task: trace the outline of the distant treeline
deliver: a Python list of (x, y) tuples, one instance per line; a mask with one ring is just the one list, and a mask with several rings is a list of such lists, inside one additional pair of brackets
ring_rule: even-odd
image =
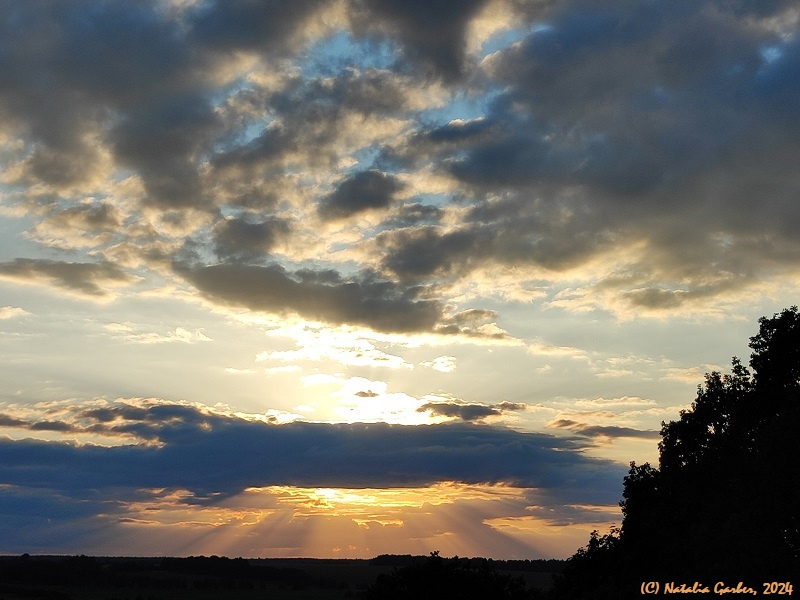
[[(529, 584), (519, 572), (527, 570), (544, 568), (549, 564), (561, 570), (564, 561), (499, 561), (483, 558), (443, 558), (435, 550), (428, 557), (396, 556), (381, 556), (374, 560), (386, 563), (399, 560), (405, 564), (389, 573), (379, 574), (374, 582), (361, 597), (365, 600), (447, 600), (451, 599), (468, 600), (474, 599), (509, 600), (539, 600), (547, 597), (547, 592)], [(515, 569), (508, 563), (514, 563), (528, 569)], [(551, 571), (546, 571), (549, 578), (555, 574)]]
[(127, 558), (76, 556), (23, 556), (0, 556), (0, 598), (5, 593), (13, 593), (21, 597), (32, 597), (25, 591), (35, 584), (38, 594), (34, 597), (70, 597), (62, 595), (43, 594), (49, 588), (70, 588), (91, 587), (132, 590), (246, 590), (264, 589), (269, 585), (298, 590), (313, 587), (342, 587), (341, 582), (329, 581), (314, 577), (303, 570), (291, 567), (275, 567), (261, 564), (254, 565), (244, 558), (208, 557), (166, 558)]
[[(453, 559), (460, 560), (463, 564), (476, 568), (485, 566), (491, 569), (502, 571), (534, 572), (543, 573), (561, 573), (567, 561), (558, 559), (497, 560), (497, 559), (477, 557), (473, 558), (460, 558), (456, 555)], [(425, 561), (429, 558), (425, 556), (383, 554), (376, 557), (369, 561), (371, 565), (380, 566), (402, 567), (417, 564)]]
[(549, 575), (562, 572), (565, 564), (564, 560), (496, 560), (484, 558), (443, 558), (433, 551), (429, 556), (397, 555), (382, 555), (370, 559), (251, 559), (214, 556), (154, 557), (30, 556), (0, 556), (0, 598), (64, 600), (81, 597), (82, 591), (90, 588), (103, 591), (110, 598), (206, 597), (210, 593), (221, 599), (229, 597), (241, 598), (262, 597), (265, 592), (272, 598), (312, 597), (327, 598), (360, 598), (391, 597), (390, 589), (421, 585), (432, 580), (453, 590), (463, 586), (474, 591), (483, 590), (498, 599), (536, 597), (519, 573), (538, 573), (549, 582)]

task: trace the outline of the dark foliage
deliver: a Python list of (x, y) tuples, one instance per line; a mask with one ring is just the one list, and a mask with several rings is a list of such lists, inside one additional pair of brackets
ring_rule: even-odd
[(434, 552), (424, 560), (411, 560), (407, 565), (397, 569), (393, 573), (380, 575), (364, 596), (366, 600), (441, 600), (472, 599), (521, 600), (541, 597), (536, 590), (527, 589), (522, 579), (499, 573), (490, 560), (484, 559), (443, 558)]
[[(462, 558), (444, 559), (437, 556), (382, 555), (370, 560), (348, 559), (253, 559), (195, 556), (185, 558), (149, 557), (28, 556), (0, 556), (0, 600), (28, 598), (32, 600), (76, 600), (80, 598), (139, 599), (144, 600), (214, 598), (221, 600), (227, 598), (298, 598), (362, 598), (377, 574), (394, 567), (394, 574), (380, 579), (368, 593), (383, 598), (403, 597), (387, 591), (391, 586), (402, 585), (412, 589), (432, 577), (445, 583), (433, 583), (430, 589), (441, 590), (442, 585), (450, 584), (449, 591), (437, 592), (437, 598), (494, 598), (515, 600), (542, 597), (538, 591), (525, 590), (524, 580), (501, 572), (556, 573), (563, 569), (563, 560), (496, 560), (481, 558)], [(426, 590), (415, 595), (421, 598), (431, 597)]]
[(70, 598), (64, 589), (86, 586), (108, 590), (134, 590), (155, 592), (174, 591), (189, 593), (193, 591), (217, 591), (221, 594), (244, 590), (263, 589), (265, 585), (280, 586), (295, 590), (325, 587), (325, 582), (316, 580), (300, 569), (254, 565), (242, 558), (210, 557), (164, 558), (100, 558), (83, 556), (57, 557), (32, 557), (24, 555), (19, 557), (0, 557), (0, 600), (5, 592), (13, 597)]
[(760, 581), (796, 579), (800, 573), (800, 473), (796, 442), (800, 421), (800, 314), (795, 306), (769, 318), (761, 317), (759, 333), (750, 340), (752, 352), (749, 369), (734, 357), (730, 374), (708, 373), (690, 409), (681, 412), (679, 420), (662, 424), (659, 467), (632, 464), (624, 483), (622, 527), (602, 536), (594, 532), (588, 546), (571, 558), (552, 592), (555, 598), (613, 598), (639, 595), (642, 581), (705, 582), (712, 584), (717, 581), (744, 582), (760, 589)]
[[(462, 564), (478, 567), (485, 563), (490, 568), (500, 571), (530, 572), (543, 573), (559, 573), (563, 570), (565, 561), (561, 559), (514, 559), (500, 560), (480, 558), (462, 558), (458, 559)], [(370, 559), (369, 564), (373, 566), (403, 567), (428, 561), (429, 557), (406, 554), (402, 555), (384, 554)]]

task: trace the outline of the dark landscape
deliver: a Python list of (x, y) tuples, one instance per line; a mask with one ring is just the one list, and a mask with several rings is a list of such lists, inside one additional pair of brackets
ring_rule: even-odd
[(565, 564), (563, 560), (533, 560), (445, 559), (433, 554), (427, 557), (404, 555), (381, 555), (370, 560), (293, 558), (285, 559), (252, 559), (202, 556), (185, 558), (151, 557), (28, 556), (0, 556), (0, 600), (125, 600), (244, 599), (267, 598), (281, 600), (319, 600), (369, 597), (379, 577), (408, 571), (416, 566), (430, 567), (438, 563), (460, 576), (470, 572), (478, 574), (482, 580), (491, 580), (494, 575), (500, 584), (513, 581), (520, 592), (551, 588), (553, 574), (560, 572)]

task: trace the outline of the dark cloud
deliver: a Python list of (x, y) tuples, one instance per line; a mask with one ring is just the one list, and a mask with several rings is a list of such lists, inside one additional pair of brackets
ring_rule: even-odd
[(481, 421), (488, 417), (499, 416), (507, 412), (520, 411), (528, 408), (525, 404), (502, 402), (496, 405), (487, 405), (456, 402), (429, 402), (419, 408), (417, 412), (429, 412), (434, 415), (449, 417), (469, 422), (476, 421)]
[(45, 259), (32, 259), (18, 258), (10, 262), (0, 263), (0, 277), (15, 279), (20, 281), (33, 283), (45, 281), (86, 296), (100, 298), (108, 296), (109, 292), (104, 286), (109, 285), (132, 284), (136, 279), (110, 262), (90, 263), (75, 263)]
[[(722, 146), (740, 140), (747, 122), (739, 105), (763, 62), (758, 51), (761, 40), (747, 24), (733, 21), (706, 3), (680, 2), (668, 5), (619, 3), (597, 7), (565, 5), (544, 30), (538, 31), (494, 61), (492, 75), (511, 86), (508, 93), (496, 101), (488, 120), (494, 124), (494, 138), (454, 165), (453, 172), (466, 179), (487, 184), (503, 181), (522, 183), (552, 182), (582, 184), (622, 197), (650, 192), (668, 182), (671, 186), (714, 159)], [(697, 102), (698, 97), (717, 98), (713, 103)]]
[(390, 35), (398, 40), (407, 58), (448, 81), (457, 80), (466, 70), (465, 57), (467, 29), (471, 20), (485, 4), (487, 0), (471, 0), (455, 3), (442, 0), (403, 2), (398, 0), (353, 0), (350, 16), (356, 33), (381, 33)]
[(262, 2), (255, 2), (248, 0), (217, 0), (202, 3), (192, 12), (190, 22), (190, 39), (200, 45), (227, 51), (255, 50), (262, 51), (283, 51), (289, 39), (309, 18), (313, 11), (325, 4), (319, 0), (269, 0)]
[(491, 416), (499, 416), (502, 412), (495, 408), (488, 406), (476, 404), (466, 404), (443, 402), (431, 402), (419, 407), (418, 412), (429, 412), (434, 415), (456, 418), (465, 421), (479, 421)]
[(153, 416), (158, 414), (158, 411), (150, 412), (145, 408), (124, 405), (111, 408), (106, 408), (88, 409), (77, 414), (79, 418), (92, 420), (98, 423), (107, 423), (118, 419), (123, 420), (145, 420)]
[(108, 3), (85, 0), (68, 0), (57, 3), (36, 3), (0, 8), (0, 50), (7, 59), (0, 68), (4, 85), (0, 93), (3, 107), (0, 114), (25, 133), (31, 145), (26, 169), (29, 179), (64, 186), (91, 181), (103, 147), (109, 147), (119, 166), (135, 170), (143, 179), (149, 204), (161, 208), (208, 207), (212, 199), (205, 197), (200, 166), (225, 132), (216, 106), (219, 85), (225, 85), (227, 63), (237, 58), (232, 52), (261, 49), (280, 52), (319, 2), (210, 2), (177, 16), (157, 2)]
[(110, 128), (112, 142), (126, 166), (144, 168), (145, 181), (157, 199), (187, 198), (183, 190), (178, 196), (168, 195), (163, 180), (170, 179), (169, 166), (178, 174), (173, 191), (197, 168), (187, 163), (192, 150), (197, 150), (203, 127), (198, 127), (198, 96), (211, 63), (182, 42), (179, 26), (158, 13), (150, 2), (123, 4), (70, 0), (57, 3), (28, 3), (15, 7), (5, 6), (2, 10), (2, 54), (7, 57), (0, 72), (5, 84), (0, 92), (4, 114), (27, 135), (32, 145), (28, 169), (31, 176), (59, 187), (85, 182), (92, 177), (106, 133)]
[[(484, 498), (452, 498), (444, 507), (412, 506), (404, 519), (412, 537), (418, 531), (443, 533), (442, 524), (454, 514), (477, 515), (455, 532), (470, 539), (493, 539), (499, 548), (508, 549), (510, 540), (485, 523), (486, 517), (537, 516), (551, 524), (608, 521), (590, 505), (616, 505), (625, 468), (609, 461), (587, 458), (574, 440), (468, 424), (422, 427), (363, 424), (342, 425), (302, 423), (272, 425), (185, 406), (144, 406), (144, 415), (119, 405), (85, 411), (80, 420), (86, 428), (137, 427), (147, 440), (158, 440), (161, 446), (134, 445), (110, 447), (0, 438), (0, 530), (7, 551), (68, 554), (120, 552), (120, 539), (132, 553), (141, 544), (153, 544), (179, 554), (188, 551), (198, 534), (230, 534), (238, 540), (244, 511), (257, 509), (258, 523), (254, 530), (268, 532), (266, 542), (261, 535), (258, 548), (302, 548), (298, 541), (328, 515), (309, 514), (294, 490), (283, 487), (414, 488), (454, 481), (470, 484), (501, 483), (500, 495), (509, 493), (505, 486), (520, 486), (507, 501), (498, 503), (489, 487)], [(156, 526), (130, 530), (125, 524)], [(528, 546), (519, 548), (520, 556), (532, 551)], [(358, 528), (348, 517), (346, 527)]]
[(462, 120), (454, 120), (446, 124), (434, 127), (417, 135), (414, 140), (415, 145), (421, 143), (429, 147), (438, 149), (447, 148), (467, 148), (489, 140), (496, 134), (494, 122), (482, 117), (480, 118), (466, 121)]
[(497, 330), (493, 332), (486, 333), (481, 329), (485, 326), (494, 324), (498, 316), (495, 311), (480, 309), (467, 309), (450, 315), (437, 329), (437, 332), (443, 334), (459, 334), (469, 336), (482, 337), (499, 340), (504, 339), (513, 339), (505, 331)]
[(270, 252), (277, 242), (288, 235), (290, 230), (289, 224), (283, 220), (275, 218), (253, 222), (243, 219), (231, 217), (217, 223), (213, 232), (215, 254), (222, 260), (236, 259), (245, 261), (260, 258)]
[(645, 288), (623, 293), (622, 297), (628, 300), (632, 305), (650, 309), (665, 309), (676, 308), (689, 298), (690, 294), (685, 290), (668, 290), (660, 288)]
[(417, 203), (409, 203), (402, 206), (395, 214), (382, 224), (382, 227), (387, 229), (398, 227), (402, 228), (425, 224), (436, 224), (442, 219), (443, 213), (442, 209), (435, 206)]
[(528, 409), (528, 405), (523, 403), (516, 403), (505, 401), (498, 403), (497, 407), (503, 411), (523, 411)]
[(102, 162), (102, 156), (98, 149), (77, 140), (60, 148), (55, 148), (43, 146), (35, 146), (26, 161), (24, 173), (18, 182), (29, 184), (44, 182), (60, 188), (91, 182), (95, 173), (95, 165)]
[(558, 271), (578, 265), (599, 252), (608, 249), (614, 240), (613, 236), (590, 217), (585, 209), (552, 201), (548, 207), (537, 201), (507, 198), (486, 206), (477, 206), (469, 212), (460, 227), (448, 230), (438, 226), (425, 226), (385, 232), (378, 237), (378, 245), (384, 252), (382, 267), (403, 280), (423, 280), (442, 277), (463, 277), (475, 269), (495, 265), (517, 266), (536, 265), (548, 270)]
[[(532, 35), (498, 62), (496, 76), (514, 86), (505, 100), (496, 104), (494, 118), (508, 125), (498, 148), (527, 145), (514, 131), (530, 137), (543, 136), (538, 155), (509, 163), (508, 174), (529, 166), (531, 182), (549, 178), (581, 184), (624, 197), (634, 194), (643, 198), (682, 185), (693, 187), (699, 174), (739, 153), (754, 157), (753, 146), (762, 144), (761, 134), (772, 129), (777, 116), (759, 85), (766, 71), (780, 66), (764, 64), (763, 49), (769, 44), (788, 49), (772, 30), (738, 13), (735, 3), (722, 7), (711, 3), (681, 2), (638, 4), (617, 3), (601, 7), (578, 6), (565, 8), (550, 23), (551, 27)], [(507, 101), (531, 107), (521, 114), (536, 117), (526, 122), (515, 119)], [(502, 160), (491, 163), (498, 177), (503, 171)], [(695, 198), (671, 198), (674, 206)], [(462, 174), (473, 173), (466, 162)]]
[[(258, 136), (244, 145), (239, 145), (215, 154), (211, 160), (211, 165), (219, 172), (231, 171), (246, 174), (252, 177), (252, 171), (278, 166), (282, 158), (288, 153), (297, 151), (300, 145), (295, 138), (300, 135), (298, 130), (291, 129), (278, 122), (278, 124), (264, 128)], [(276, 169), (275, 174), (279, 176), (283, 174), (280, 169)]]
[[(455, 177), (467, 188), (473, 208), (459, 228), (419, 227), (382, 235), (383, 268), (401, 278), (421, 280), (465, 276), (478, 266), (528, 264), (557, 272), (578, 267), (616, 247), (638, 240), (641, 246), (607, 284), (625, 305), (670, 311), (688, 304), (698, 305), (748, 286), (780, 264), (796, 263), (786, 252), (798, 244), (797, 232), (785, 226), (800, 217), (796, 203), (799, 118), (789, 99), (798, 91), (798, 44), (778, 35), (775, 25), (789, 5), (779, 2), (754, 10), (745, 3), (718, 4), (705, 2), (594, 4), (570, 1), (549, 6), (545, 23), (521, 42), (490, 56), (485, 63), (486, 83), (504, 86), (482, 118), (420, 128), (416, 135), (386, 151), (408, 169), (431, 163)], [(612, 289), (623, 282), (628, 277), (629, 286)]]
[(425, 278), (434, 275), (448, 275), (454, 272), (464, 272), (472, 260), (478, 261), (485, 252), (485, 243), (479, 230), (458, 230), (450, 232), (442, 232), (437, 226), (424, 226), (384, 234), (378, 239), (381, 245), (391, 247), (383, 261), (383, 266), (391, 272), (403, 279)]
[(236, 264), (221, 264), (184, 270), (180, 271), (201, 293), (222, 303), (246, 307), (252, 310), (276, 313), (296, 313), (311, 319), (335, 323), (361, 324), (377, 330), (401, 332), (432, 330), (443, 317), (443, 308), (439, 302), (419, 297), (421, 290), (414, 288), (403, 288), (392, 282), (380, 279), (371, 274), (345, 279), (333, 271), (299, 271), (293, 274), (277, 265), (265, 266), (252, 266)]
[(183, 93), (188, 89), (200, 89), (205, 77), (203, 70), (212, 66), (209, 57), (197, 53), (185, 40), (181, 23), (155, 8), (155, 3), (146, 1), (132, 4), (100, 3), (89, 0), (68, 0), (60, 3), (29, 5), (17, 15), (30, 11), (24, 18), (29, 25), (35, 25), (54, 34), (51, 43), (29, 60), (45, 59), (52, 62), (35, 64), (38, 73), (54, 68), (60, 76), (55, 80), (71, 89), (80, 90), (86, 99), (101, 105), (111, 105), (127, 111), (143, 103), (150, 104), (154, 99)]
[(198, 94), (190, 94), (131, 110), (112, 131), (110, 137), (121, 165), (135, 169), (143, 177), (147, 194), (146, 203), (166, 209), (207, 205), (211, 202), (204, 194), (202, 182), (198, 169), (203, 155), (222, 131), (222, 124), (208, 99)]
[(503, 483), (524, 487), (546, 488), (564, 500), (616, 502), (623, 468), (609, 461), (587, 458), (574, 440), (486, 426), (459, 424), (428, 426), (401, 426), (382, 423), (331, 424), (298, 422), (276, 425), (217, 414), (182, 405), (154, 405), (134, 414), (123, 407), (112, 420), (114, 408), (83, 412), (81, 428), (98, 433), (133, 435), (159, 445), (135, 445), (108, 447), (30, 440), (0, 439), (0, 481), (12, 486), (58, 490), (67, 496), (93, 490), (156, 488), (183, 488), (202, 495), (214, 492), (230, 497), (251, 486), (292, 485), (303, 487), (416, 487), (443, 481), (474, 483)]
[(327, 220), (342, 219), (367, 210), (386, 208), (392, 203), (395, 194), (402, 189), (401, 183), (391, 175), (374, 170), (370, 170), (357, 173), (347, 178), (337, 185), (336, 189), (327, 197), (323, 201), (318, 210), (322, 217)]
[(593, 438), (601, 437), (612, 438), (633, 438), (656, 439), (660, 437), (660, 432), (653, 430), (642, 430), (619, 426), (606, 426), (592, 425), (569, 419), (561, 418), (554, 421), (548, 424), (549, 427), (566, 429), (578, 435)]
[(50, 431), (69, 432), (74, 430), (74, 427), (70, 424), (59, 421), (40, 421), (31, 424), (28, 428), (32, 431)]
[(15, 427), (26, 426), (27, 422), (23, 420), (10, 416), (11, 415), (0, 414), (0, 426), (5, 427)]

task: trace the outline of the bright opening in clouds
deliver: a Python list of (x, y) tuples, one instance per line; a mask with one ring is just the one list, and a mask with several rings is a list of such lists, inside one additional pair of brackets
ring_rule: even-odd
[(800, 268), (800, 145), (798, 7), (790, 1), (519, 2), (510, 0), (411, 3), (390, 0), (61, 2), (33, 1), (0, 5), (0, 471), (0, 552), (281, 556), (359, 556), (429, 552), (509, 558), (568, 557), (595, 530), (621, 520), (617, 504), (628, 462), (655, 460), (659, 426), (692, 401), (704, 372), (724, 368), (734, 353), (744, 357), (758, 317), (797, 303)]

